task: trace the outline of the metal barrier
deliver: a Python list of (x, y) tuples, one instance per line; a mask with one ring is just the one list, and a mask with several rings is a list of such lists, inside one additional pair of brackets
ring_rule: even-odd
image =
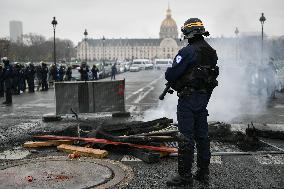
[(55, 85), (56, 115), (70, 114), (70, 108), (72, 108), (75, 112), (82, 113), (112, 112), (125, 112), (125, 97), (124, 93), (125, 87), (125, 80), (116, 80), (114, 81), (93, 81), (67, 82), (56, 82)]

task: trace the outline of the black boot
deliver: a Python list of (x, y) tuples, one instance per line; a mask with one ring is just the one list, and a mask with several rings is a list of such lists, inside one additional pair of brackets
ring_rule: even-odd
[(197, 165), (198, 169), (194, 175), (193, 177), (196, 181), (197, 180), (207, 186), (209, 185), (209, 168), (210, 160), (201, 160), (199, 157), (197, 160)]
[(193, 148), (191, 149), (188, 143), (182, 142), (179, 143), (178, 156), (178, 175), (172, 178), (166, 182), (167, 186), (174, 186), (176, 187), (187, 186), (187, 188), (191, 188), (193, 182), (191, 170), (193, 161), (194, 153)]

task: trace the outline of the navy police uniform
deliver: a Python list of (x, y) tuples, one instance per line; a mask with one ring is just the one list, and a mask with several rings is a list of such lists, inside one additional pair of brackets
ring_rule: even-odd
[(34, 92), (34, 87), (35, 87), (34, 83), (35, 77), (35, 72), (36, 74), (35, 68), (33, 64), (30, 64), (26, 69), (26, 74), (28, 85), (29, 92), (32, 93)]
[(16, 64), (14, 67), (13, 72), (14, 70), (13, 77), (14, 75), (13, 80), (13, 84), (14, 94), (19, 95), (20, 93), (20, 71), (21, 67), (20, 69), (20, 64)]
[(48, 89), (48, 84), (47, 80), (48, 78), (48, 73), (49, 71), (47, 66), (44, 62), (42, 65), (41, 71), (42, 81), (42, 89), (43, 91), (47, 91)]
[(82, 64), (79, 71), (81, 75), (81, 81), (88, 81), (89, 80), (88, 75), (89, 70), (87, 65), (84, 63), (82, 63)]
[(4, 83), (3, 72), (3, 68), (1, 64), (0, 67), (0, 97), (4, 97)]
[(71, 81), (72, 77), (72, 68), (70, 66), (67, 68), (66, 75), (66, 81)]
[(93, 65), (93, 68), (91, 69), (92, 73), (92, 80), (98, 80), (98, 71), (99, 71), (97, 67), (95, 66), (97, 65)]
[(115, 80), (115, 76), (117, 72), (116, 64), (115, 62), (113, 66), (112, 64), (111, 71), (111, 80)]
[(0, 65), (0, 97), (4, 97), (4, 83), (3, 72), (3, 68), (1, 64)]
[(63, 81), (65, 73), (65, 67), (64, 66), (60, 66), (59, 70), (58, 74), (59, 72), (59, 81)]
[[(216, 52), (204, 39), (202, 35), (205, 34), (196, 29), (198, 35), (193, 35), (187, 38), (189, 43), (186, 47), (182, 48), (175, 57), (172, 67), (168, 68), (165, 74), (165, 78), (173, 89), (177, 91), (179, 97), (178, 101), (177, 110), (178, 129), (184, 138), (183, 142), (179, 142), (178, 157), (178, 175), (167, 181), (167, 185), (170, 186), (191, 185), (193, 183), (192, 178), (193, 176), (191, 172), (192, 164), (194, 161), (194, 148), (197, 147), (197, 163), (198, 171), (194, 178), (208, 184), (209, 178), (209, 167), (211, 155), (210, 150), (210, 143), (208, 135), (208, 126), (207, 119), (208, 113), (207, 106), (212, 92), (217, 83), (216, 79), (219, 73), (217, 70), (217, 56)], [(190, 28), (195, 25), (200, 26), (204, 29), (203, 25), (199, 19), (189, 19), (185, 25)]]
[(6, 100), (3, 104), (10, 105), (12, 104), (12, 93), (13, 77), (13, 69), (9, 62), (9, 60), (3, 60), (4, 64), (3, 75), (4, 85)]

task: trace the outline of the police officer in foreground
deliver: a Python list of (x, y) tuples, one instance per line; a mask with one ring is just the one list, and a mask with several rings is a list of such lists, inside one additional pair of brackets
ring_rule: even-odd
[(5, 92), (6, 101), (2, 103), (6, 105), (11, 105), (12, 103), (12, 93), (13, 77), (13, 69), (9, 61), (5, 56), (2, 61), (3, 61), (4, 64), (3, 75), (4, 84)]
[[(177, 108), (177, 112), (178, 128), (183, 137), (183, 142), (179, 142), (178, 157), (178, 175), (167, 181), (167, 186), (186, 186), (190, 188), (193, 182), (193, 178), (208, 186), (209, 182), (209, 167), (211, 155), (210, 150), (210, 145), (208, 135), (208, 125), (207, 120), (208, 112), (206, 108), (213, 90), (218, 84), (216, 79), (219, 73), (219, 70), (217, 66), (217, 55), (215, 50), (205, 41), (203, 36), (209, 36), (209, 32), (206, 31), (201, 20), (197, 18), (189, 18), (184, 24), (181, 30), (184, 35), (184, 38), (188, 40), (188, 45), (180, 50), (174, 59), (172, 67), (166, 70), (165, 77), (172, 89), (176, 90), (179, 98)], [(194, 160), (194, 150), (195, 144), (196, 142), (197, 154), (197, 172), (193, 175), (191, 171)]]

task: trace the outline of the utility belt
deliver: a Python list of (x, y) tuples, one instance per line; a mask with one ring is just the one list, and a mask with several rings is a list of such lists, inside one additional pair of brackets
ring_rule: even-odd
[(190, 87), (187, 86), (185, 87), (180, 91), (177, 93), (177, 96), (180, 97), (186, 97), (190, 96), (195, 92), (202, 94), (208, 94), (208, 91), (205, 89), (197, 89)]

